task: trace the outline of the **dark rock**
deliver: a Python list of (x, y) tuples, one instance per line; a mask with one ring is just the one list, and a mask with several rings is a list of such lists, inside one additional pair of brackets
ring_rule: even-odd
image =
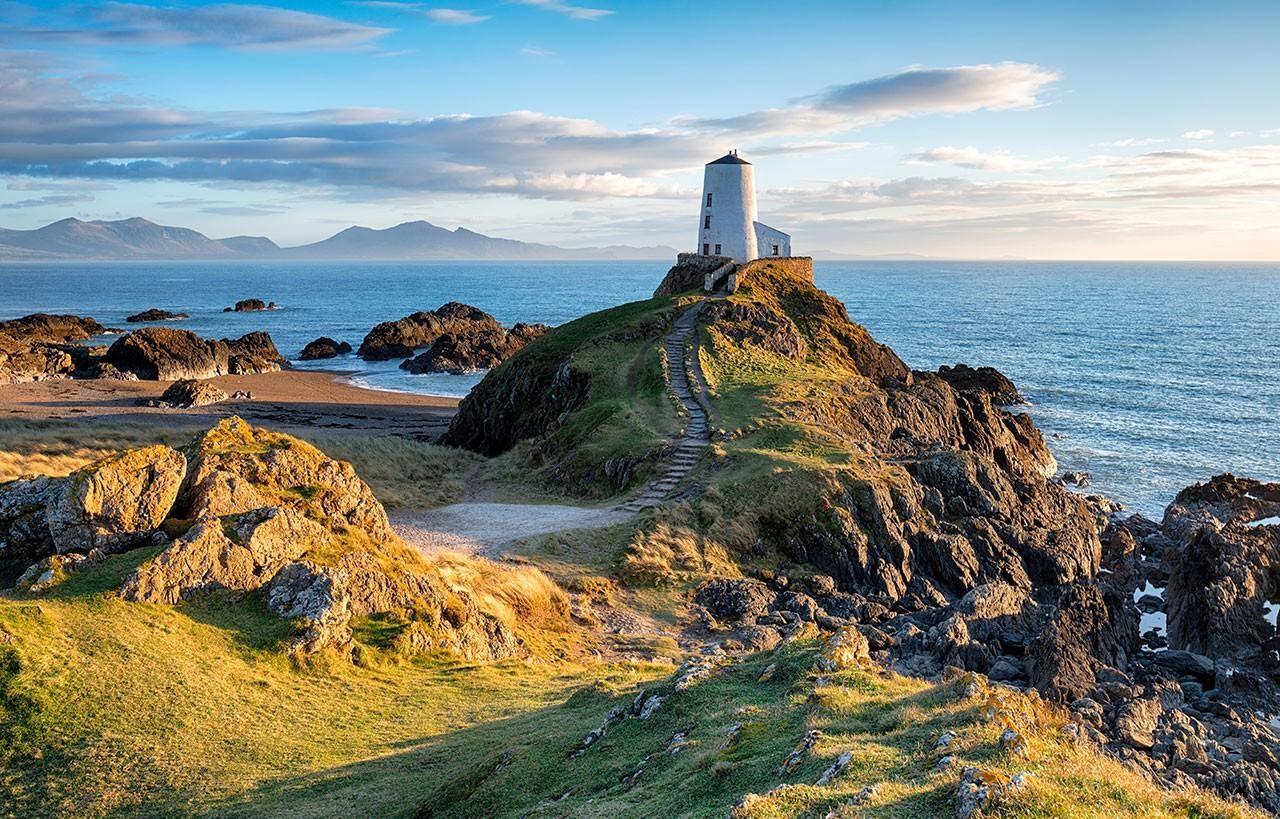
[(182, 409), (205, 406), (228, 400), (227, 393), (211, 382), (185, 379), (174, 382), (167, 388), (159, 399), (144, 399), (139, 402), (144, 405)]
[(512, 356), (528, 343), (546, 333), (550, 328), (546, 325), (517, 324), (510, 330), (483, 327), (463, 333), (447, 333), (437, 338), (426, 351), (402, 363), (399, 367), (415, 374), (441, 372), (460, 374), (493, 368)]
[(937, 372), (940, 377), (958, 391), (983, 393), (990, 397), (993, 403), (1000, 406), (1023, 404), (1027, 403), (1015, 386), (1008, 378), (992, 367), (982, 366), (975, 369), (962, 363), (951, 366), (942, 365)]
[(285, 363), (268, 334), (261, 332), (248, 333), (238, 339), (206, 340), (189, 331), (166, 327), (154, 326), (140, 329), (125, 335), (112, 344), (106, 355), (106, 362), (123, 371), (131, 372), (145, 380), (175, 381), (185, 379), (205, 379), (227, 374), (246, 374), (277, 371)]
[(228, 308), (224, 308), (224, 312), (253, 312), (278, 309), (276, 302), (266, 302), (260, 299), (253, 298), (237, 301), (233, 307)]
[(76, 348), (69, 344), (106, 332), (106, 328), (93, 319), (69, 315), (54, 315), (37, 313), (13, 320), (0, 321), (0, 383), (16, 383), (68, 378), (79, 368), (74, 359)]
[(817, 616), (826, 614), (811, 596), (798, 592), (786, 592), (778, 596), (774, 607), (780, 610), (795, 612), (803, 621), (810, 622), (815, 620)]
[(1180, 650), (1166, 650), (1155, 655), (1155, 664), (1169, 669), (1179, 676), (1193, 677), (1203, 683), (1212, 684), (1215, 678), (1214, 662), (1206, 657), (1192, 652)]
[(708, 303), (702, 312), (707, 323), (734, 345), (750, 345), (786, 358), (797, 360), (803, 359), (807, 353), (808, 347), (797, 326), (785, 313), (763, 304), (720, 300)]
[(55, 545), (47, 524), (46, 505), (54, 494), (60, 491), (64, 480), (45, 477), (35, 477), (15, 480), (0, 484), (0, 588), (8, 588), (31, 565), (55, 552)]
[(1124, 667), (1138, 643), (1138, 618), (1124, 593), (1095, 583), (1077, 583), (1069, 586), (1058, 599), (1056, 608), (1046, 628), (1032, 640), (1027, 649), (1027, 662), (1030, 682), (1050, 699), (1060, 702), (1069, 702), (1093, 692), (1098, 671), (1103, 666)]
[(126, 322), (134, 323), (153, 322), (180, 320), (189, 318), (189, 314), (178, 312), (171, 312), (166, 310), (155, 308), (150, 308), (127, 317)]
[(36, 313), (16, 319), (0, 321), (0, 337), (27, 342), (67, 343), (86, 339), (105, 333), (107, 328), (92, 318), (69, 315), (59, 315)]
[(754, 624), (756, 618), (766, 613), (775, 599), (775, 593), (757, 579), (721, 578), (704, 582), (695, 592), (694, 601), (708, 610), (715, 617), (729, 621), (743, 621)]
[(1163, 611), (1165, 604), (1164, 599), (1157, 595), (1149, 594), (1143, 594), (1136, 602), (1137, 607), (1142, 613), (1149, 614)]
[(1007, 656), (1001, 656), (993, 663), (988, 673), (989, 678), (996, 681), (1013, 681), (1027, 678), (1024, 664), (1016, 658)]
[(1061, 478), (1062, 482), (1067, 485), (1073, 485), (1082, 488), (1090, 486), (1092, 482), (1091, 477), (1088, 472), (1080, 471), (1070, 471), (1064, 473)]
[(313, 360), (333, 358), (339, 355), (344, 355), (353, 351), (350, 344), (344, 341), (340, 342), (328, 337), (320, 337), (306, 344), (299, 357), (300, 360)]
[(378, 324), (367, 334), (358, 349), (358, 355), (365, 360), (386, 360), (411, 357), (417, 349), (429, 346), (439, 337), (448, 333), (463, 335), (475, 333), (482, 330), (501, 331), (501, 325), (490, 315), (474, 307), (456, 302), (450, 302), (433, 311), (421, 311), (397, 320)]

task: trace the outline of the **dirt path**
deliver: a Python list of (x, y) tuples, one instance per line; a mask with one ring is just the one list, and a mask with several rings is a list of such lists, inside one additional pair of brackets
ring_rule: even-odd
[(449, 551), (492, 557), (498, 556), (508, 544), (524, 538), (561, 531), (609, 526), (627, 520), (631, 514), (613, 509), (550, 504), (522, 504), (487, 502), (461, 502), (431, 510), (416, 512), (400, 512), (390, 515), (393, 528), (407, 543), (428, 554)]

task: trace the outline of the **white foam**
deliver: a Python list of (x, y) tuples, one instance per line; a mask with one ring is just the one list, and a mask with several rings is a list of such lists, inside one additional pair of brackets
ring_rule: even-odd
[(1249, 522), (1245, 525), (1251, 528), (1262, 526), (1280, 525), (1280, 516), (1273, 516)]

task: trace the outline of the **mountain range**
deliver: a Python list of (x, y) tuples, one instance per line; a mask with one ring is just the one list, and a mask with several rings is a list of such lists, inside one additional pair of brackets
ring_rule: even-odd
[(193, 229), (162, 225), (137, 217), (115, 221), (85, 221), (70, 217), (33, 230), (0, 229), (0, 261), (70, 260), (266, 260), (283, 259), (332, 260), (672, 260), (678, 251), (666, 246), (636, 247), (621, 245), (580, 248), (567, 248), (488, 236), (460, 227), (452, 231), (424, 221), (412, 221), (382, 230), (353, 226), (317, 243), (284, 248), (265, 237), (241, 236), (214, 240)]

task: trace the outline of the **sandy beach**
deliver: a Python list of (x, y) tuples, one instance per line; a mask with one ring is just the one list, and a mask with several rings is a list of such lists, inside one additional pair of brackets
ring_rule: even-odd
[(456, 410), (458, 399), (359, 388), (344, 380), (344, 373), (290, 370), (272, 373), (218, 377), (210, 380), (229, 394), (245, 390), (252, 398), (226, 401), (215, 405), (185, 410), (138, 406), (139, 399), (158, 398), (169, 383), (156, 381), (56, 380), (31, 383), (0, 385), (0, 417), (16, 420), (63, 420), (81, 422), (101, 421), (150, 423), (179, 421), (197, 426), (234, 413), (254, 423), (264, 423), (277, 428), (317, 428), (336, 431), (393, 433), (421, 440), (433, 440), (443, 433)]

